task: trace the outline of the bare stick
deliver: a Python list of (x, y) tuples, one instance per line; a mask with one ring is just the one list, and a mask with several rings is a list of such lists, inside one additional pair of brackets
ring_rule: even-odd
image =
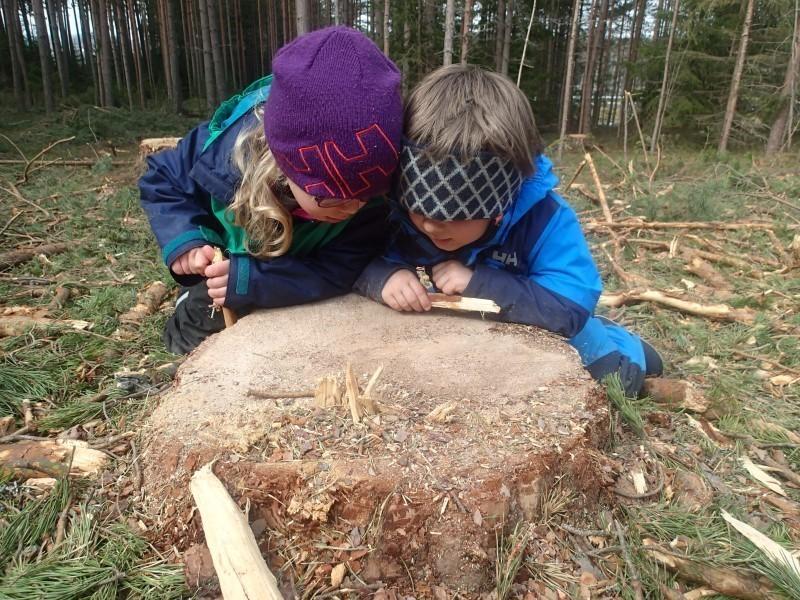
[(213, 474), (212, 462), (195, 472), (191, 480), (190, 488), (202, 520), (204, 534), (225, 600), (246, 600), (256, 598), (271, 600), (283, 600), (275, 578), (269, 570), (262, 556), (246, 517), (228, 493), (221, 481)]
[(15, 265), (29, 260), (40, 254), (49, 255), (61, 253), (69, 249), (69, 244), (63, 243), (53, 243), (33, 247), (14, 250), (0, 254), (0, 270), (8, 268)]
[(39, 152), (32, 158), (28, 162), (25, 167), (22, 177), (19, 181), (19, 183), (26, 183), (28, 178), (29, 171), (32, 164), (38, 159), (48, 152), (53, 148), (59, 144), (74, 140), (76, 136), (71, 136), (71, 137), (58, 140), (50, 144), (43, 149)]
[(360, 393), (357, 379), (353, 370), (352, 365), (348, 360), (346, 367), (345, 379), (346, 393), (351, 414), (354, 424), (360, 424), (360, 406), (359, 399)]
[(631, 559), (625, 539), (622, 527), (619, 522), (615, 519), (614, 524), (619, 542), (627, 568), (630, 574), (631, 581), (630, 582), (637, 600), (643, 600), (643, 595), (641, 581), (638, 572)]
[[(77, 166), (92, 167), (97, 164), (98, 160), (88, 159), (72, 159), (66, 160), (56, 159), (47, 163), (48, 165), (69, 166)], [(27, 161), (19, 159), (0, 159), (0, 165), (23, 165), (27, 164)], [(129, 166), (130, 163), (123, 161), (111, 161), (110, 165), (115, 167), (124, 166)], [(32, 170), (37, 168), (35, 166)]]
[(645, 162), (649, 170), (650, 166), (649, 159), (647, 149), (635, 105), (630, 92), (629, 91), (625, 91), (626, 98), (630, 104), (634, 119), (638, 132), (643, 152)]
[(569, 182), (565, 187), (563, 191), (566, 194), (570, 189), (586, 165), (586, 161), (584, 159), (578, 166), (575, 172)]
[(585, 155), (585, 159), (590, 169), (594, 181), (598, 196), (605, 220), (608, 224), (614, 222), (610, 211), (602, 184), (590, 153), (586, 152)]
[(501, 307), (496, 304), (493, 300), (455, 296), (449, 296), (445, 294), (437, 293), (428, 294), (433, 307), (459, 311), (476, 312), (491, 313), (496, 314), (501, 312)]
[(755, 320), (755, 312), (750, 309), (744, 308), (737, 309), (725, 304), (704, 305), (699, 303), (676, 298), (669, 296), (664, 292), (656, 290), (647, 290), (639, 291), (635, 291), (613, 294), (602, 294), (598, 304), (609, 307), (616, 308), (628, 304), (643, 302), (651, 302), (693, 315), (728, 322), (739, 322), (751, 325)]
[(287, 399), (310, 398), (315, 396), (315, 391), (306, 391), (294, 392), (284, 391), (272, 392), (250, 388), (247, 393), (248, 396), (261, 399)]
[(52, 217), (51, 213), (34, 202), (25, 198), (19, 190), (14, 183), (9, 183), (10, 188), (0, 186), (0, 190), (1, 189), (10, 195), (14, 196), (18, 200), (32, 207), (41, 212), (48, 218)]
[(529, 42), (532, 25), (534, 20), (537, 3), (538, 1), (534, 0), (529, 21), (521, 59), (519, 67), (517, 80), (516, 84), (519, 89), (526, 56), (527, 49)]
[[(226, 328), (232, 326), (236, 323), (238, 319), (236, 313), (231, 309), (223, 306), (222, 310)], [(219, 247), (216, 247), (214, 251), (214, 257), (211, 264), (215, 264), (223, 261), (224, 257), (222, 251)]]
[(592, 230), (598, 228), (606, 228), (623, 229), (627, 228), (636, 229), (690, 229), (713, 230), (765, 230), (774, 228), (774, 224), (770, 223), (754, 222), (735, 222), (731, 223), (714, 221), (704, 222), (673, 222), (645, 221), (641, 219), (632, 218), (612, 223), (601, 223), (593, 220), (586, 223), (587, 229)]

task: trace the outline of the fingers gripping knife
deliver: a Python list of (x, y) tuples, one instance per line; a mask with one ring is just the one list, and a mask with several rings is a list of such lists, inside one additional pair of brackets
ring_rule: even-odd
[[(222, 309), (225, 324), (226, 328), (234, 325), (237, 321), (237, 316), (235, 312), (231, 309), (223, 306)], [(212, 265), (218, 263), (224, 260), (224, 258), (221, 248), (216, 247), (214, 251), (214, 257), (212, 261)]]

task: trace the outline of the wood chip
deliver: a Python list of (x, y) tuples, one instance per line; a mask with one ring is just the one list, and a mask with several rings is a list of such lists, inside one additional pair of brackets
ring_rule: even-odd
[(354, 424), (360, 424), (361, 409), (360, 402), (359, 403), (360, 392), (357, 379), (350, 362), (347, 362), (346, 369), (345, 380), (348, 403)]
[(748, 457), (745, 456), (740, 458), (741, 463), (751, 476), (763, 486), (772, 491), (782, 496), (787, 497), (787, 494), (782, 487), (779, 481), (767, 473), (759, 466), (753, 463)]
[(647, 492), (648, 488), (644, 474), (641, 469), (637, 469), (631, 472), (631, 476), (633, 483), (635, 489), (638, 494), (643, 494)]
[(789, 571), (798, 580), (800, 580), (800, 561), (791, 553), (782, 546), (751, 526), (733, 517), (723, 509), (721, 514), (725, 520), (757, 547), (773, 562)]
[(344, 563), (340, 563), (333, 568), (330, 575), (331, 581), (331, 587), (337, 588), (341, 585), (344, 579), (346, 572), (346, 566)]

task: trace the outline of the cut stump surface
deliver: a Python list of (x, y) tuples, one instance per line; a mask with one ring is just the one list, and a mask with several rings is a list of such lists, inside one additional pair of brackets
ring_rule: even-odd
[[(595, 461), (608, 428), (605, 396), (582, 368), (575, 352), (561, 340), (539, 330), (450, 314), (404, 315), (354, 295), (336, 300), (252, 314), (208, 340), (184, 362), (173, 389), (151, 416), (146, 432), (145, 482), (164, 544), (186, 548), (202, 539), (202, 529), (192, 505), (188, 482), (194, 470), (216, 458), (215, 471), (242, 507), (249, 503), (250, 522), (261, 531), (268, 562), (279, 569), (289, 559), (333, 565), (344, 562), (365, 581), (395, 582), (400, 588), (428, 581), (466, 592), (491, 590), (496, 533), (522, 519), (537, 521), (544, 499), (554, 490), (570, 491), (582, 506), (595, 500), (602, 477)], [(383, 364), (382, 374), (371, 394), (379, 414), (354, 423), (347, 405), (319, 408), (312, 398), (259, 399), (248, 395), (249, 388), (287, 394), (313, 389), (324, 376), (336, 375), (343, 384), (346, 362), (352, 363), (362, 392), (371, 374)], [(322, 568), (320, 581), (330, 575)]]

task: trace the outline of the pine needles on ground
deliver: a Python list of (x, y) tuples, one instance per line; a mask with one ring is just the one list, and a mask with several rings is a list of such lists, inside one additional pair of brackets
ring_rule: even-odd
[(637, 400), (626, 396), (621, 383), (619, 376), (616, 374), (605, 378), (603, 382), (606, 387), (608, 397), (611, 403), (616, 409), (627, 424), (639, 435), (644, 434), (644, 424), (639, 406)]

